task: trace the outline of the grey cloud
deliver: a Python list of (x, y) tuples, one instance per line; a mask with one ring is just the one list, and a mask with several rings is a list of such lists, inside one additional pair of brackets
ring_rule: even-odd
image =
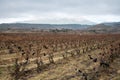
[(116, 15), (120, 16), (120, 0), (0, 0), (0, 18), (4, 18), (19, 17), (23, 16), (25, 14), (40, 16), (40, 15), (43, 16), (45, 14), (50, 15), (54, 13), (57, 13), (73, 15), (85, 15), (83, 16), (88, 15)]

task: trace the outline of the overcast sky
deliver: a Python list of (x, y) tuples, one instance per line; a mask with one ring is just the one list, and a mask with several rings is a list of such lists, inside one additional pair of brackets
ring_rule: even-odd
[(0, 0), (0, 23), (17, 23), (21, 22), (32, 23), (46, 23), (57, 24), (61, 23), (62, 24), (67, 23), (67, 24), (71, 23), (71, 24), (75, 23), (80, 24), (89, 24), (105, 22), (116, 22), (120, 21), (120, 0)]

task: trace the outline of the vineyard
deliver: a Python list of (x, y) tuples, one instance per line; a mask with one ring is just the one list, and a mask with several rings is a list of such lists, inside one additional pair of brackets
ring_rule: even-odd
[(49, 34), (29, 33), (1, 33), (0, 36), (0, 80), (120, 80), (120, 34), (107, 34), (89, 35), (69, 34)]

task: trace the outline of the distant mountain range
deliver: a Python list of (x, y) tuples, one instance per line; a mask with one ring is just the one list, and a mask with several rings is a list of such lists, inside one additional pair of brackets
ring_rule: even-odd
[(97, 24), (91, 27), (88, 27), (86, 30), (97, 33), (120, 33), (120, 22), (113, 22), (111, 23), (105, 23)]
[(5, 24), (7, 23), (3, 24), (0, 24), (0, 32), (7, 32), (18, 31), (22, 32), (29, 31), (37, 31), (42, 30), (57, 29), (59, 30), (64, 29), (78, 30), (87, 31), (93, 33), (120, 33), (120, 22), (112, 22), (110, 23), (104, 23), (93, 25), (88, 25), (74, 24), (36, 24), (22, 23), (9, 23)]
[(80, 29), (84, 29), (89, 27), (91, 25), (87, 25), (75, 24), (36, 24), (22, 23), (10, 23), (8, 24), (0, 24), (0, 29), (29, 29), (33, 28), (40, 29), (63, 29), (61, 28), (68, 29), (74, 29), (72, 30)]

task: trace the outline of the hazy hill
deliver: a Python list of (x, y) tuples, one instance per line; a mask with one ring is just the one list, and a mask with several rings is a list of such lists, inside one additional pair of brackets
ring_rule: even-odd
[(103, 23), (92, 26), (87, 28), (86, 30), (91, 31), (89, 32), (102, 33), (120, 33), (120, 22), (114, 22), (110, 23)]
[(120, 22), (114, 22), (110, 23), (104, 23), (93, 25), (88, 25), (74, 24), (35, 24), (21, 23), (14, 23), (4, 24), (0, 24), (0, 32), (30, 32), (42, 30), (49, 30), (53, 29), (54, 30), (58, 29), (57, 31), (65, 29), (76, 30), (80, 30), (91, 33), (120, 33)]
[(87, 25), (75, 24), (34, 24), (20, 23), (12, 23), (10, 24), (0, 24), (0, 29), (4, 30), (9, 29), (33, 29), (31, 28), (38, 29), (63, 29), (61, 28), (70, 29), (75, 29), (73, 30), (78, 29), (83, 29), (88, 27), (91, 25)]

